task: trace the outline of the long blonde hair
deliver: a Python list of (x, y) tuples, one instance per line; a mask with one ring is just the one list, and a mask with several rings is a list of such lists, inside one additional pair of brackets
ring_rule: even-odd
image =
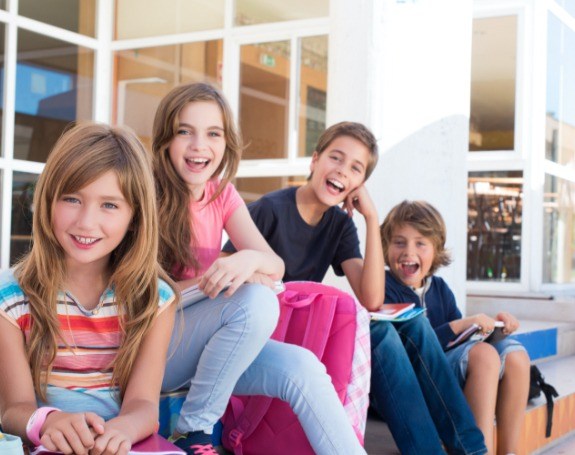
[(234, 121), (232, 112), (224, 96), (217, 89), (206, 83), (193, 83), (175, 87), (161, 100), (155, 115), (153, 127), (153, 163), (156, 182), (159, 214), (160, 219), (169, 224), (160, 230), (159, 260), (161, 264), (172, 276), (179, 278), (185, 267), (190, 267), (196, 270), (200, 267), (198, 260), (190, 246), (196, 243), (189, 211), (190, 192), (186, 184), (176, 171), (170, 159), (169, 148), (179, 126), (179, 113), (189, 103), (199, 101), (211, 101), (218, 105), (222, 113), (226, 146), (223, 159), (211, 178), (222, 177), (216, 192), (210, 202), (218, 196), (227, 184), (236, 175), (243, 147), (242, 140)]
[(122, 333), (122, 340), (113, 367), (112, 381), (123, 397), (142, 340), (150, 328), (157, 313), (159, 297), (158, 277), (171, 282), (157, 262), (158, 240), (158, 226), (154, 186), (150, 158), (133, 132), (123, 128), (115, 128), (95, 123), (82, 123), (66, 131), (55, 145), (40, 176), (34, 193), (33, 248), (16, 267), (16, 276), (23, 291), (29, 300), (32, 320), (27, 350), (35, 391), (45, 402), (46, 396), (46, 382), (56, 356), (58, 339), (63, 341), (57, 316), (57, 295), (62, 289), (66, 275), (65, 254), (53, 231), (52, 216), (55, 204), (63, 194), (74, 193), (110, 171), (116, 172), (123, 195), (133, 211), (130, 227), (122, 241), (112, 253), (109, 265), (110, 277), (109, 284), (114, 290)]

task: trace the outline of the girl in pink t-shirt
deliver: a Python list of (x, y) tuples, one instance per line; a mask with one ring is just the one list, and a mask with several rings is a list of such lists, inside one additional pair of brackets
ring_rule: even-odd
[[(275, 280), (281, 279), (284, 273), (284, 262), (274, 253), (256, 228), (243, 201), (230, 181), (235, 176), (243, 146), (228, 104), (219, 91), (207, 84), (199, 83), (179, 86), (166, 95), (159, 105), (154, 121), (153, 142), (154, 168), (157, 185), (160, 220), (160, 261), (179, 283), (182, 289), (196, 283), (210, 298), (185, 307), (182, 313), (184, 331), (174, 331), (163, 387), (167, 391), (190, 386), (173, 436), (174, 442), (190, 454), (215, 454), (210, 436), (214, 425), (224, 412), (231, 394), (272, 396), (287, 401), (297, 415), (315, 452), (319, 454), (364, 454), (324, 367), (314, 355), (300, 347), (268, 340), (278, 319), (278, 301), (272, 289)], [(237, 248), (236, 253), (226, 257), (220, 256), (223, 229)]]

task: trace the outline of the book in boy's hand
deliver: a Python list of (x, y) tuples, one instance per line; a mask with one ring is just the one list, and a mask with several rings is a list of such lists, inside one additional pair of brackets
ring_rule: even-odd
[[(131, 455), (185, 455), (184, 451), (158, 434), (155, 433), (147, 438), (133, 445), (129, 453)], [(42, 445), (30, 451), (30, 455), (53, 455), (60, 454), (63, 452), (54, 452), (47, 449)]]
[(495, 321), (494, 330), (487, 334), (481, 334), (481, 327), (474, 323), (461, 333), (453, 340), (447, 344), (444, 350), (447, 351), (452, 349), (460, 345), (469, 340), (482, 341), (487, 342), (492, 344), (502, 340), (508, 335), (503, 332), (504, 325), (504, 321)]
[(391, 321), (399, 317), (415, 307), (415, 303), (385, 303), (379, 311), (370, 312), (370, 318), (373, 320), (382, 320)]

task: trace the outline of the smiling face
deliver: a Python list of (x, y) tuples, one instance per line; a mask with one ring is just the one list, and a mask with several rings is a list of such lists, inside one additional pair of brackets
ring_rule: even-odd
[(218, 104), (211, 101), (194, 101), (184, 106), (179, 115), (177, 131), (169, 146), (169, 157), (177, 173), (186, 183), (194, 200), (200, 200), (203, 196), (205, 185), (214, 175), (224, 156), (226, 145), (222, 112)]
[(89, 265), (100, 266), (102, 270), (108, 265), (110, 256), (114, 250), (122, 241), (131, 223), (133, 210), (123, 196), (117, 175), (112, 171), (108, 171), (91, 183), (74, 193), (64, 194), (55, 202), (52, 214), (52, 224), (54, 233), (65, 253), (67, 268)]
[(419, 288), (423, 286), (425, 278), (428, 276), (433, 263), (435, 251), (432, 241), (427, 237), (423, 236), (418, 230), (408, 224), (404, 224), (394, 229), (389, 244), (386, 258), (391, 271), (395, 277), (399, 279), (402, 283), (410, 287)]
[(334, 206), (343, 202), (349, 193), (359, 187), (364, 182), (370, 154), (368, 148), (361, 142), (349, 136), (339, 136), (320, 154), (314, 152), (310, 169), (312, 173), (310, 183), (318, 200), (327, 206)]

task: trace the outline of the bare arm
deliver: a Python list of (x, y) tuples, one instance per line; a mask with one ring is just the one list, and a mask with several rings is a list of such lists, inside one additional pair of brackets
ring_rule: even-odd
[(174, 323), (176, 304), (170, 303), (156, 318), (152, 327), (141, 344), (122, 403), (121, 409), (118, 416), (106, 422), (104, 433), (96, 438), (95, 446), (90, 455), (98, 455), (107, 450), (111, 453), (123, 454), (128, 452), (132, 444), (147, 437), (156, 430), (159, 415), (159, 400), (169, 343)]
[(231, 295), (240, 285), (244, 283), (257, 272), (269, 276), (273, 280), (278, 280), (282, 278), (285, 270), (283, 260), (273, 252), (255, 225), (246, 206), (242, 205), (235, 211), (226, 224), (225, 229), (238, 252), (226, 256), (222, 256), (217, 259), (204, 274), (200, 282), (200, 288), (211, 297), (215, 297), (226, 285), (231, 284), (225, 294)]
[(366, 225), (366, 246), (364, 259), (355, 258), (342, 262), (342, 268), (356, 296), (362, 305), (369, 311), (374, 311), (380, 308), (384, 301), (385, 291), (385, 266), (379, 231), (378, 214), (365, 186), (362, 186), (350, 194), (344, 206), (350, 214), (354, 208), (364, 216)]

